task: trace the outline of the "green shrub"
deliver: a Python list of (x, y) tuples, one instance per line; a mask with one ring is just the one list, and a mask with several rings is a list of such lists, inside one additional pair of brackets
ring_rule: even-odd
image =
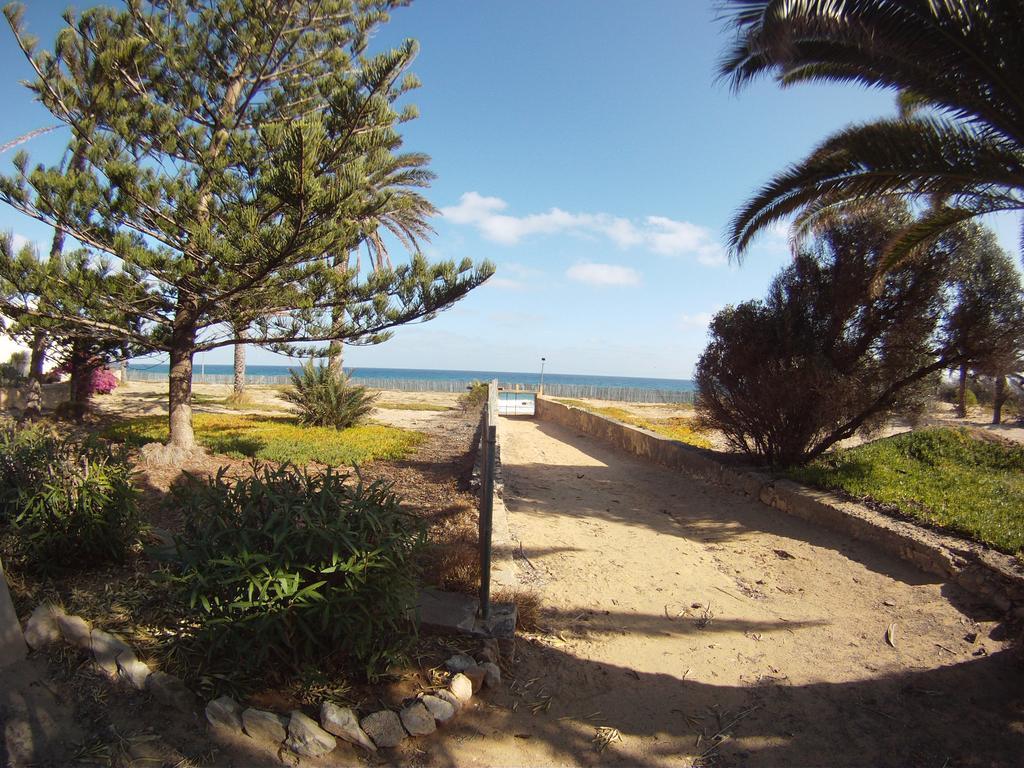
[(971, 388), (967, 388), (965, 392), (965, 404), (968, 409), (974, 408), (978, 406), (978, 398), (975, 392)]
[(300, 423), (311, 426), (326, 426), (343, 429), (351, 426), (371, 411), (376, 396), (369, 394), (365, 387), (352, 385), (348, 374), (337, 375), (326, 366), (316, 366), (310, 361), (302, 367), (300, 372), (291, 371), (292, 386), (282, 393), (282, 398), (298, 407), (297, 417)]
[(402, 653), (408, 636), (408, 613), (416, 598), (414, 555), (424, 536), (418, 521), (402, 509), (390, 486), (378, 481), (367, 485), (331, 470), (313, 474), (288, 466), (273, 468), (254, 462), (251, 473), (232, 483), (222, 471), (211, 480), (191, 479), (174, 491), (173, 502), (187, 513), (188, 524), (184, 536), (176, 541), (182, 569), (177, 578), (197, 616), (199, 646), (208, 665), (230, 664), (233, 670), (258, 668), (271, 675), (297, 672), (305, 662), (361, 668), (371, 678)]
[(488, 382), (474, 380), (470, 384), (466, 393), (459, 396), (459, 404), (463, 410), (469, 411), (481, 409), (488, 398), (489, 392), (489, 386)]
[(132, 483), (133, 470), (122, 455), (97, 442), (82, 442), (59, 436), (43, 427), (16, 428), (8, 426), (0, 430), (0, 520), (11, 528), (18, 556), (31, 568), (43, 571), (85, 567), (124, 560), (137, 538), (139, 525), (137, 494)]

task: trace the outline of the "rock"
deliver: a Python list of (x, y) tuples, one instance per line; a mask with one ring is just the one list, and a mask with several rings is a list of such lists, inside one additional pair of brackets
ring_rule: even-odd
[(118, 673), (120, 677), (127, 680), (132, 686), (138, 690), (144, 690), (146, 687), (146, 682), (152, 671), (147, 664), (138, 660), (133, 651), (126, 651), (118, 655), (117, 660)]
[(444, 665), (448, 670), (454, 673), (464, 672), (468, 668), (476, 665), (474, 659), (465, 654), (460, 653), (454, 655), (447, 660)]
[(464, 674), (458, 673), (453, 676), (449, 685), (449, 690), (463, 705), (471, 700), (473, 693), (473, 685), (471, 679)]
[(486, 675), (483, 669), (479, 666), (475, 664), (472, 666), (467, 668), (463, 673), (471, 682), (472, 686), (472, 691), (475, 695), (483, 687)]
[(343, 708), (326, 701), (322, 704), (320, 717), (322, 728), (350, 743), (376, 753), (376, 746), (360, 726), (358, 719), (351, 708)]
[(457, 705), (439, 696), (431, 695), (424, 695), (421, 700), (423, 704), (436, 722), (442, 724), (446, 723), (455, 717), (458, 711)]
[(57, 616), (64, 614), (59, 608), (51, 604), (40, 604), (33, 612), (25, 624), (24, 637), (26, 642), (31, 649), (37, 650), (60, 640), (63, 636), (57, 623)]
[(487, 662), (481, 665), (481, 667), (485, 674), (484, 681), (488, 688), (498, 688), (501, 684), (501, 672), (499, 667), (495, 663)]
[(481, 643), (481, 651), (488, 651), (494, 655), (494, 659), (488, 659), (494, 661), (494, 663), (498, 663), (500, 659), (501, 651), (498, 639), (494, 638), (485, 638)]
[(325, 731), (312, 719), (298, 711), (292, 711), (288, 726), (288, 737), (285, 743), (288, 748), (297, 754), (310, 757), (319, 757), (332, 751), (337, 745), (336, 739), (330, 734)]
[(118, 668), (117, 659), (119, 655), (126, 652), (134, 655), (132, 648), (124, 641), (102, 630), (94, 629), (91, 634), (91, 648), (95, 663), (107, 677), (112, 679), (118, 677)]
[(417, 701), (403, 708), (400, 714), (400, 719), (407, 732), (413, 736), (432, 734), (436, 729), (436, 725), (432, 715), (423, 703)]
[(360, 724), (365, 733), (370, 737), (377, 747), (384, 748), (397, 746), (404, 741), (407, 735), (397, 714), (389, 710), (384, 710), (370, 714), (361, 720)]
[(480, 650), (475, 654), (478, 664), (481, 664), (486, 662), (495, 663), (497, 662), (498, 657), (496, 652), (490, 648), (480, 648)]
[(434, 691), (431, 695), (444, 701), (452, 705), (456, 713), (461, 710), (463, 706), (463, 702), (458, 699), (452, 692), (446, 689), (440, 689)]
[(251, 737), (257, 740), (274, 744), (279, 744), (287, 738), (288, 719), (274, 713), (251, 708), (247, 708), (242, 713), (241, 717), (244, 730)]
[(241, 732), (243, 726), (241, 716), (242, 708), (231, 696), (223, 696), (209, 702), (205, 709), (206, 718), (212, 725), (223, 727), (232, 731)]
[(90, 623), (78, 616), (58, 615), (56, 619), (57, 624), (66, 642), (83, 649), (87, 650), (91, 650), (91, 636), (92, 628)]
[(191, 711), (195, 705), (195, 698), (192, 693), (179, 678), (161, 671), (153, 671), (146, 679), (146, 688), (159, 703), (186, 712)]

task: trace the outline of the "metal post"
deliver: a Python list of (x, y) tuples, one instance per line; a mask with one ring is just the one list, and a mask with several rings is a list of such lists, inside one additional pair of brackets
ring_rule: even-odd
[(483, 473), (483, 481), (479, 533), (481, 569), (481, 580), (479, 597), (481, 617), (487, 620), (490, 616), (490, 591), (493, 500), (496, 442), (496, 426), (488, 423), (484, 443), (485, 447)]

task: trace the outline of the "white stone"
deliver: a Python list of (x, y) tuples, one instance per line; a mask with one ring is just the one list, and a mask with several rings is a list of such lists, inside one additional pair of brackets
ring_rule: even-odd
[(251, 737), (259, 741), (263, 741), (275, 744), (281, 744), (287, 737), (287, 731), (288, 719), (274, 713), (251, 708), (247, 708), (242, 713), (242, 721), (245, 732)]
[(434, 718), (422, 702), (414, 702), (401, 710), (400, 717), (402, 724), (407, 732), (412, 736), (427, 735), (434, 732), (436, 728)]
[(426, 708), (437, 723), (444, 724), (454, 718), (457, 712), (457, 707), (449, 701), (438, 696), (428, 694), (423, 696), (421, 700)]
[(320, 714), (321, 726), (327, 731), (351, 743), (376, 753), (376, 746), (360, 726), (358, 719), (351, 708), (343, 708), (331, 702), (324, 701), (322, 705)]
[(148, 665), (137, 659), (134, 652), (128, 651), (118, 655), (117, 660), (117, 664), (120, 677), (128, 681), (132, 686), (138, 690), (144, 690), (146, 687), (146, 682), (152, 671)]
[(92, 628), (90, 623), (78, 616), (58, 615), (56, 619), (59, 628), (66, 642), (80, 648), (87, 650), (91, 650), (91, 636)]
[(463, 706), (463, 702), (458, 699), (452, 692), (446, 689), (440, 689), (433, 691), (431, 695), (448, 703), (453, 707), (456, 713), (461, 710)]
[(364, 717), (360, 724), (363, 729), (378, 747), (383, 748), (399, 746), (407, 736), (397, 713), (389, 710), (383, 710)]
[(24, 631), (25, 640), (29, 647), (35, 650), (42, 648), (62, 639), (62, 635), (57, 622), (57, 616), (63, 613), (59, 608), (50, 604), (40, 604), (33, 612), (26, 623)]
[(124, 652), (133, 653), (131, 647), (121, 639), (102, 630), (94, 629), (91, 634), (91, 650), (96, 664), (107, 677), (112, 679), (118, 677), (118, 668), (117, 659)]
[(285, 743), (290, 750), (300, 755), (311, 757), (319, 757), (332, 751), (337, 745), (336, 739), (330, 734), (325, 731), (312, 719), (298, 711), (292, 711), (288, 726), (288, 737)]
[(469, 677), (463, 674), (459, 673), (453, 676), (449, 685), (449, 691), (463, 704), (469, 702), (473, 694), (473, 684)]
[(242, 707), (229, 696), (223, 696), (209, 702), (205, 709), (207, 720), (213, 725), (223, 727), (229, 730), (238, 732), (242, 731), (242, 721), (241, 717)]

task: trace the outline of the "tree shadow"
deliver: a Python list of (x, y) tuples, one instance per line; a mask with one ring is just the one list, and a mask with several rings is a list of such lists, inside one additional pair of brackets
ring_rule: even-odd
[[(748, 685), (721, 685), (688, 680), (672, 674), (644, 672), (576, 657), (554, 647), (528, 646), (506, 688), (444, 732), (417, 742), (417, 748), (426, 751), (428, 765), (463, 766), (471, 753), (483, 764), (494, 764), (493, 754), (502, 754), (504, 764), (528, 765), (569, 764), (819, 766), (1020, 766), (1024, 747), (1024, 705), (1020, 659), (1011, 651), (933, 669), (884, 674), (850, 682), (817, 682), (798, 684), (770, 676)], [(593, 740), (598, 725), (617, 727), (623, 740), (599, 753)], [(552, 697), (549, 709), (534, 713), (530, 704)], [(535, 677), (543, 681), (524, 690), (525, 682)]]
[(912, 585), (940, 583), (941, 578), (926, 573), (870, 545), (776, 510), (751, 497), (645, 460), (553, 423), (536, 421), (536, 429), (544, 435), (572, 447), (590, 462), (559, 465), (549, 461), (520, 464), (506, 462), (503, 468), (507, 492), (505, 501), (515, 521), (515, 515), (531, 514), (612, 522), (707, 544), (727, 543), (754, 533), (765, 533), (837, 551), (871, 570)]

